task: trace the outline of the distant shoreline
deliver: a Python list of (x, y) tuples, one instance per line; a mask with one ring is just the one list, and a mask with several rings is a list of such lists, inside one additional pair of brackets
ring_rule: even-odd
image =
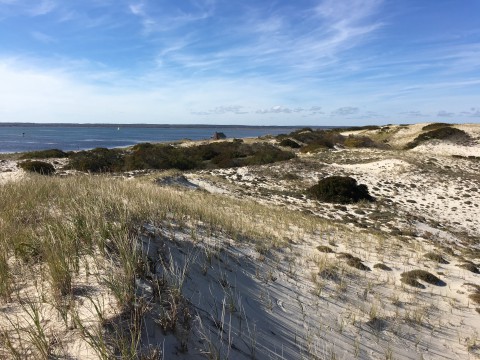
[(307, 128), (322, 129), (345, 128), (349, 126), (319, 126), (297, 125), (239, 125), (207, 124), (128, 124), (94, 123), (27, 123), (29, 122), (21, 123), (15, 123), (9, 122), (1, 123), (0, 121), (0, 127), (25, 127), (23, 126), (32, 127), (84, 127), (113, 128), (180, 128), (196, 128), (200, 129), (205, 128), (237, 128), (244, 129), (267, 128), (290, 129)]

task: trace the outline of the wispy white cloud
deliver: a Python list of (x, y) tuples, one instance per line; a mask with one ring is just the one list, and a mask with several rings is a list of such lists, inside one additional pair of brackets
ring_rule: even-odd
[(259, 114), (278, 114), (283, 113), (288, 114), (302, 112), (305, 110), (302, 108), (291, 108), (283, 106), (278, 105), (270, 108), (266, 108), (257, 110), (256, 113)]
[(150, 35), (180, 28), (192, 23), (209, 18), (214, 14), (215, 8), (215, 1), (211, 0), (198, 1), (194, 0), (187, 0), (186, 3), (191, 7), (189, 11), (182, 10), (178, 7), (169, 8), (166, 6), (159, 7), (155, 3), (144, 1), (131, 4), (128, 7), (132, 15), (136, 16), (140, 19), (143, 29), (145, 35)]
[(455, 115), (455, 113), (446, 111), (444, 110), (442, 110), (437, 113), (437, 117), (454, 117)]
[(416, 110), (413, 110), (409, 111), (401, 112), (398, 114), (410, 117), (428, 117), (428, 114), (425, 114), (420, 111)]
[(220, 115), (229, 114), (242, 115), (247, 114), (250, 112), (244, 110), (243, 106), (234, 105), (232, 106), (218, 106), (213, 109), (206, 111), (192, 111), (191, 113), (195, 115), (199, 115), (203, 116), (210, 115)]
[(53, 37), (42, 32), (36, 31), (34, 31), (31, 33), (33, 38), (43, 43), (47, 44), (52, 43), (57, 41), (56, 38)]
[(472, 107), (469, 111), (465, 111), (461, 112), (461, 114), (466, 116), (473, 117), (480, 117), (480, 108)]
[(51, 0), (41, 0), (34, 6), (29, 9), (28, 12), (31, 16), (40, 16), (45, 15), (51, 12), (57, 7), (57, 3), (55, 1)]
[(332, 111), (331, 115), (334, 116), (347, 116), (354, 115), (359, 113), (359, 109), (358, 107), (354, 107), (348, 106), (346, 107), (342, 107)]

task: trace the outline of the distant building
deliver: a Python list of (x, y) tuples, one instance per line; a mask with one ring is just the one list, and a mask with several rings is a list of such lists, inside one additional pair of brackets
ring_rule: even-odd
[(225, 134), (222, 132), (215, 132), (212, 137), (212, 139), (217, 140), (225, 139), (227, 138)]

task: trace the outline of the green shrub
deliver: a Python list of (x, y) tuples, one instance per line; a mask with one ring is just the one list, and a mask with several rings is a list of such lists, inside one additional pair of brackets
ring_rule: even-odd
[(47, 149), (49, 150), (44, 150), (28, 152), (24, 153), (20, 158), (21, 159), (36, 159), (57, 158), (63, 158), (68, 157), (68, 154), (58, 149)]
[(374, 141), (368, 137), (366, 136), (357, 136), (349, 135), (344, 141), (344, 145), (345, 147), (354, 148), (371, 148), (376, 147), (376, 145)]
[(122, 154), (119, 150), (103, 148), (97, 148), (92, 150), (76, 152), (70, 155), (70, 161), (68, 167), (79, 171), (98, 172), (109, 172), (120, 171), (123, 169), (124, 161)]
[(424, 131), (428, 131), (435, 130), (441, 128), (448, 127), (452, 126), (452, 124), (446, 123), (432, 123), (427, 125), (426, 125), (421, 129)]
[(259, 165), (272, 163), (281, 161), (285, 161), (291, 159), (296, 156), (293, 153), (284, 151), (272, 145), (263, 143), (259, 143), (255, 144), (252, 144), (251, 147), (252, 154), (243, 161), (242, 165)]
[(20, 163), (19, 162), (19, 166), (26, 171), (33, 172), (45, 175), (49, 175), (54, 174), (55, 170), (54, 166), (49, 163), (41, 161), (33, 160), (32, 161), (28, 160)]
[(333, 131), (318, 130), (316, 131), (308, 132), (304, 132), (296, 134), (294, 133), (290, 135), (296, 140), (304, 143), (308, 145), (315, 144), (322, 146), (326, 148), (334, 148), (335, 144), (343, 144), (345, 137), (337, 132)]
[(367, 125), (365, 126), (357, 126), (341, 128), (335, 129), (335, 131), (345, 132), (350, 131), (370, 130), (378, 130), (383, 128), (381, 126), (373, 125)]
[(357, 185), (356, 180), (350, 177), (340, 176), (334, 176), (321, 179), (318, 183), (307, 190), (307, 192), (312, 198), (326, 202), (346, 204), (358, 202), (359, 200), (374, 201), (374, 198), (369, 194), (367, 186), (363, 184)]
[(124, 170), (159, 169), (171, 169), (188, 170), (201, 167), (198, 154), (196, 154), (189, 148), (177, 148), (171, 145), (143, 143), (134, 146), (131, 153), (125, 156)]
[(470, 140), (470, 137), (465, 131), (451, 127), (443, 127), (420, 134), (413, 141), (406, 145), (406, 149), (412, 149), (419, 145), (423, 142), (434, 139), (451, 141), (456, 142), (460, 142)]
[(299, 148), (302, 146), (296, 142), (288, 138), (285, 139), (283, 139), (279, 144), (280, 146), (294, 148)]
[(263, 143), (246, 144), (239, 141), (233, 142), (221, 142), (189, 147), (178, 147), (167, 144), (155, 144), (145, 143), (134, 145), (130, 151), (100, 148), (88, 151), (82, 151), (71, 155), (69, 167), (80, 171), (101, 172), (127, 171), (149, 169), (173, 169), (186, 170), (208, 168), (224, 168), (248, 165), (258, 165), (287, 160), (295, 157), (293, 153), (284, 151), (272, 145)]

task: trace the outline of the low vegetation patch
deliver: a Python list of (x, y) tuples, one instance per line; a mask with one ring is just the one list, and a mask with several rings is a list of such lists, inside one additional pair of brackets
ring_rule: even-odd
[(347, 259), (347, 265), (348, 265), (355, 268), (359, 270), (366, 271), (370, 271), (371, 269), (367, 266), (363, 264), (360, 258), (356, 257), (352, 257), (352, 258)]
[(110, 172), (121, 171), (123, 167), (123, 155), (121, 151), (116, 149), (98, 148), (92, 150), (76, 152), (71, 155), (68, 167), (80, 171), (97, 172)]
[(332, 265), (328, 265), (320, 271), (318, 275), (322, 278), (328, 280), (330, 280), (336, 282), (340, 280), (340, 277), (338, 273), (338, 269), (336, 266)]
[(376, 143), (370, 138), (366, 136), (357, 136), (349, 135), (344, 141), (344, 146), (350, 148), (372, 148), (377, 147)]
[(68, 153), (58, 149), (47, 149), (49, 150), (44, 150), (28, 152), (23, 153), (20, 159), (38, 159), (57, 158), (64, 158), (68, 157)]
[(334, 252), (330, 247), (321, 245), (319, 246), (317, 246), (317, 250), (321, 251), (319, 252), (328, 253), (332, 253)]
[(477, 293), (471, 294), (470, 293), (469, 297), (474, 303), (479, 304), (480, 304), (480, 292), (475, 292)]
[[(347, 137), (340, 134), (341, 131), (358, 130), (370, 130), (380, 128), (376, 126), (371, 127), (362, 127), (347, 129), (341, 128), (329, 130), (313, 130), (309, 128), (306, 128), (295, 131), (287, 135), (282, 134), (277, 136), (277, 140), (285, 141), (294, 139), (296, 141), (305, 144), (300, 151), (304, 153), (313, 152), (323, 149), (333, 149), (337, 145), (353, 148), (368, 147), (368, 148), (375, 147), (379, 147), (379, 145), (370, 138), (363, 135), (351, 135)], [(284, 146), (289, 146), (286, 142)]]
[(313, 198), (325, 202), (346, 204), (358, 202), (362, 200), (369, 201), (374, 201), (374, 198), (369, 193), (367, 186), (363, 184), (357, 184), (356, 180), (350, 177), (342, 176), (332, 176), (321, 179), (318, 183), (307, 190), (308, 195)]
[(350, 127), (342, 128), (335, 129), (335, 131), (339, 131), (344, 132), (353, 131), (372, 130), (379, 130), (383, 128), (381, 126), (373, 125), (367, 125), (365, 126), (354, 126)]
[(435, 139), (440, 140), (444, 140), (452, 142), (462, 142), (470, 140), (470, 136), (464, 131), (456, 128), (450, 127), (442, 127), (423, 133), (416, 137), (413, 141), (406, 145), (406, 149), (412, 149), (424, 142)]
[(424, 270), (411, 270), (401, 274), (401, 281), (406, 284), (415, 287), (424, 289), (426, 287), (417, 280), (421, 280), (427, 283), (438, 286), (443, 286), (447, 285), (440, 279), (434, 275)]
[(295, 141), (288, 138), (281, 140), (279, 144), (280, 146), (294, 148), (300, 148), (301, 146), (300, 144)]
[(270, 144), (262, 143), (246, 144), (239, 141), (232, 142), (219, 142), (189, 147), (178, 147), (168, 144), (156, 144), (144, 143), (133, 146), (131, 150), (98, 148), (88, 151), (82, 151), (71, 155), (69, 167), (76, 170), (94, 172), (114, 172), (138, 170), (153, 169), (165, 170), (170, 169), (186, 170), (211, 168), (224, 168), (265, 164), (288, 160), (294, 157), (293, 153), (282, 150)]
[(448, 264), (450, 263), (439, 254), (433, 252), (429, 252), (424, 255), (424, 257), (428, 259), (436, 262), (442, 264)]
[(391, 270), (393, 269), (388, 266), (382, 263), (378, 263), (373, 266), (374, 268), (386, 271), (393, 271)]
[(439, 129), (439, 128), (450, 127), (452, 126), (452, 124), (446, 123), (432, 123), (427, 125), (426, 125), (421, 129), (424, 131), (429, 131)]
[(464, 263), (462, 264), (458, 264), (457, 266), (464, 269), (476, 274), (479, 274), (480, 272), (480, 271), (477, 267), (477, 266), (472, 263)]
[(44, 175), (50, 175), (54, 173), (55, 169), (53, 165), (49, 163), (41, 161), (35, 160), (29, 160), (19, 163), (19, 165), (22, 169), (26, 171), (38, 173)]

